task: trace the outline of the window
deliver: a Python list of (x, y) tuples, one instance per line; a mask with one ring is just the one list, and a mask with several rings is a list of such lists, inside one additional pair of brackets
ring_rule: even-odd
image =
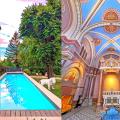
[(113, 103), (119, 103), (117, 101), (117, 97), (113, 97)]
[(111, 102), (111, 97), (108, 97), (107, 99), (107, 103), (110, 104)]

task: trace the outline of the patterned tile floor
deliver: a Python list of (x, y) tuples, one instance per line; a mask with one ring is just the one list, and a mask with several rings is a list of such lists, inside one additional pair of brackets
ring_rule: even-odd
[(81, 107), (83, 108), (78, 108), (74, 110), (72, 110), (72, 111), (67, 113), (63, 115), (63, 120), (100, 120), (100, 114), (95, 112), (94, 108), (92, 107)]

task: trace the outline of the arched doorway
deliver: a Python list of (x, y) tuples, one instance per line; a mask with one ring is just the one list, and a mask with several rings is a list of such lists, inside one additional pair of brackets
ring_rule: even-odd
[(74, 98), (76, 94), (76, 91), (78, 87), (78, 84), (83, 76), (84, 70), (83, 65), (79, 62), (74, 62), (71, 66), (70, 64), (70, 68), (69, 66), (63, 76), (62, 81), (62, 112), (64, 112), (68, 111), (73, 108)]

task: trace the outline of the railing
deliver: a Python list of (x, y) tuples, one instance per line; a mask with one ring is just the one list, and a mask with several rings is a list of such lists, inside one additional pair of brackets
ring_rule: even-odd
[(120, 106), (120, 91), (103, 91), (103, 103), (104, 101), (103, 105), (104, 107), (109, 106)]
[(120, 95), (120, 91), (103, 91), (103, 95)]
[(107, 66), (109, 67), (105, 66), (101, 66), (100, 69), (120, 69), (120, 66), (111, 67)]
[(6, 72), (22, 72), (23, 71), (22, 68), (8, 68), (7, 67)]

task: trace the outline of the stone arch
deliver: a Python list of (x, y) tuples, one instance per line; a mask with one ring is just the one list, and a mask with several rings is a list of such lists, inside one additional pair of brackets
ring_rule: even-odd
[[(61, 0), (64, 1), (62, 5), (63, 6), (62, 9), (63, 7), (62, 12), (63, 12), (62, 15), (62, 24), (63, 22), (62, 27), (62, 35), (66, 35), (67, 37), (72, 38), (77, 28), (78, 31), (79, 29), (79, 24), (80, 24), (82, 20), (81, 15), (82, 12), (79, 6), (80, 5), (80, 1), (78, 0), (72, 1), (74, 0)], [(66, 7), (66, 8), (64, 7), (65, 5)], [(65, 27), (66, 26), (68, 27)]]
[(69, 67), (67, 68), (65, 73), (63, 73), (63, 80), (64, 78), (68, 71), (69, 71), (74, 68), (74, 69), (78, 70), (82, 77), (83, 77), (84, 73), (84, 64), (81, 63), (83, 62), (77, 61), (75, 63), (74, 61), (71, 65), (67, 66)]
[[(64, 0), (66, 1), (62, 0), (62, 32), (64, 33), (68, 31), (71, 26), (73, 20), (72, 19), (73, 14), (72, 7), (69, 0)], [(67, 21), (67, 22), (66, 23), (66, 21)]]
[(70, 68), (67, 72), (64, 77), (64, 80), (67, 81), (69, 80), (73, 82), (74, 84), (78, 82), (80, 76), (80, 72), (78, 68), (77, 67), (74, 67)]
[(84, 74), (84, 64), (81, 63), (83, 62), (78, 61), (80, 62), (75, 62), (69, 66), (66, 70), (66, 71), (63, 76), (62, 80), (63, 80), (62, 86), (66, 86), (66, 87), (69, 92), (70, 93), (66, 93), (66, 90), (65, 92), (63, 88), (62, 90), (62, 95), (65, 94), (69, 94), (74, 96), (78, 85), (79, 82), (80, 84), (80, 80), (83, 78)]

